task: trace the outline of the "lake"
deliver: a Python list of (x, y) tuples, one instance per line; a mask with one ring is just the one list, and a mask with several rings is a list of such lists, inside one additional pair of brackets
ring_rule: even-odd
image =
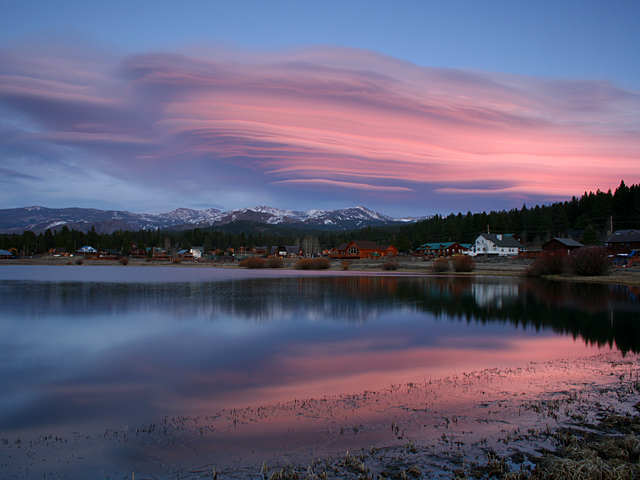
[[(152, 478), (183, 478), (200, 467), (237, 471), (287, 456), (318, 454), (363, 446), (375, 438), (344, 440), (331, 429), (357, 425), (351, 415), (366, 406), (377, 415), (390, 415), (394, 407), (382, 408), (379, 402), (399, 385), (423, 384), (423, 390), (433, 382), (490, 369), (512, 370), (559, 359), (577, 359), (609, 352), (635, 358), (640, 349), (640, 305), (638, 288), (556, 282), (506, 277), (433, 277), (408, 275), (278, 271), (180, 267), (4, 266), (0, 268), (0, 440), (0, 478)], [(377, 392), (376, 409), (366, 400), (367, 392)], [(344, 405), (358, 397), (358, 407)], [(338, 411), (345, 421), (334, 421)]]

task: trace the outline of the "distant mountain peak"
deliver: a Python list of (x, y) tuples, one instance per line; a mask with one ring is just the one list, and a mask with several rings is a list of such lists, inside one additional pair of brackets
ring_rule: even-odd
[(213, 208), (202, 210), (178, 208), (170, 212), (158, 214), (134, 213), (126, 211), (103, 210), (80, 208), (66, 208), (54, 209), (38, 206), (10, 209), (0, 209), (0, 233), (21, 233), (26, 230), (40, 233), (50, 229), (59, 229), (65, 225), (72, 229), (89, 231), (93, 225), (98, 232), (112, 233), (117, 230), (145, 230), (199, 228), (213, 227), (240, 221), (245, 221), (270, 225), (286, 225), (304, 228), (328, 230), (348, 230), (362, 228), (368, 226), (380, 226), (414, 222), (429, 217), (395, 219), (361, 206), (330, 210), (314, 209), (303, 211), (286, 210), (262, 205), (223, 211)]

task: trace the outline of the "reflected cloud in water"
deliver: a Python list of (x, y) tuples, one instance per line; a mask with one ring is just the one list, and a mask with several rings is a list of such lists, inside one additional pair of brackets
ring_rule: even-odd
[(417, 381), (478, 369), (589, 354), (602, 348), (631, 352), (640, 351), (640, 328), (635, 320), (640, 312), (636, 292), (627, 288), (542, 282), (520, 279), (370, 276), (340, 276), (180, 282), (60, 282), (2, 281), (3, 311), (0, 316), (0, 433), (47, 432), (54, 428), (95, 430), (143, 422), (174, 414), (204, 415), (223, 408), (384, 388), (392, 383)]

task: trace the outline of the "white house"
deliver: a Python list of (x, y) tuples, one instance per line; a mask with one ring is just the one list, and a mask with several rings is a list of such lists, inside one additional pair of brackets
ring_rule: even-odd
[(523, 245), (521, 244), (510, 235), (492, 234), (485, 233), (478, 236), (469, 253), (471, 256), (480, 255), (516, 256), (523, 247)]
[(195, 259), (200, 259), (203, 255), (204, 248), (200, 247), (192, 247), (190, 251), (194, 258)]

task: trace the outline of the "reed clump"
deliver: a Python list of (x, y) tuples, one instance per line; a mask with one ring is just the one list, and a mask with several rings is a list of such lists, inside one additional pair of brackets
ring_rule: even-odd
[(384, 270), (393, 271), (398, 269), (399, 265), (398, 261), (392, 260), (391, 260), (382, 264), (382, 269)]
[(455, 272), (472, 272), (476, 267), (475, 263), (473, 259), (467, 255), (457, 255), (452, 258), (451, 263)]
[(551, 252), (545, 253), (530, 264), (525, 271), (525, 275), (531, 277), (538, 277), (548, 275), (559, 275), (565, 273), (567, 270), (567, 254), (563, 251), (559, 251), (555, 252)]
[(121, 264), (125, 266), (128, 265), (129, 261), (129, 258), (123, 256), (117, 261)]
[(352, 263), (346, 260), (342, 260), (344, 261), (341, 261), (341, 269), (344, 271), (346, 271), (350, 269), (351, 264)]
[(280, 268), (284, 267), (284, 260), (279, 257), (270, 257), (266, 259), (265, 267), (270, 268)]
[(525, 275), (532, 277), (537, 277), (549, 275), (556, 275), (569, 274), (577, 276), (599, 276), (606, 275), (611, 267), (611, 263), (606, 248), (595, 246), (586, 246), (575, 250), (569, 255), (564, 251), (545, 253), (539, 258), (534, 261), (525, 271)]
[(294, 268), (301, 270), (315, 270), (330, 269), (330, 260), (324, 257), (318, 258), (303, 258), (297, 261)]
[(265, 267), (268, 268), (282, 268), (284, 265), (284, 261), (282, 258), (278, 257), (269, 257), (265, 262)]
[(239, 266), (245, 268), (252, 269), (265, 268), (267, 262), (261, 257), (249, 257), (239, 262)]
[(440, 273), (449, 271), (450, 267), (449, 262), (446, 258), (442, 257), (440, 257), (435, 260), (431, 266), (431, 271), (435, 273)]
[(606, 274), (611, 266), (611, 262), (606, 248), (597, 246), (586, 246), (576, 250), (568, 257), (568, 268), (574, 275), (581, 276), (601, 276)]

